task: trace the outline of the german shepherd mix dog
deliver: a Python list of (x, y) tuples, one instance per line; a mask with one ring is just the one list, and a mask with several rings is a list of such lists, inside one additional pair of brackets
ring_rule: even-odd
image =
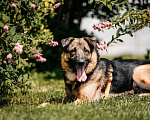
[[(66, 92), (67, 95), (65, 99), (70, 100), (77, 98), (76, 99), (75, 104), (77, 104), (86, 101), (86, 100), (91, 101), (100, 99), (105, 97), (106, 99), (112, 96), (125, 93), (129, 94), (132, 93), (136, 93), (140, 90), (141, 95), (145, 95), (149, 96), (150, 84), (150, 60), (120, 60), (122, 59), (115, 60), (111, 60), (105, 59), (100, 57), (99, 53), (96, 47), (97, 42), (87, 37), (81, 38), (76, 38), (70, 37), (72, 38), (63, 39), (62, 41), (62, 45), (64, 49), (64, 50), (61, 56), (61, 61), (62, 67), (64, 71)], [(143, 91), (148, 92), (144, 94)]]

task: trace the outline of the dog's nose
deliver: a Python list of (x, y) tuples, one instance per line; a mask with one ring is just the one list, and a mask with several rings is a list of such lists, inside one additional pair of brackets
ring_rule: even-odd
[(85, 61), (83, 59), (79, 61), (77, 61), (77, 65), (81, 67), (82, 66), (84, 66)]

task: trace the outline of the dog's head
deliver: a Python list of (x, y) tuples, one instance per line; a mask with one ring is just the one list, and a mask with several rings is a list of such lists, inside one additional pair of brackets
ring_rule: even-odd
[(60, 42), (62, 42), (63, 49), (64, 47), (64, 52), (68, 54), (68, 58), (66, 58), (66, 63), (70, 65), (69, 68), (71, 68), (76, 74), (77, 80), (81, 82), (81, 81), (83, 82), (87, 79), (86, 75), (86, 71), (89, 65), (92, 61), (91, 62), (93, 55), (92, 57), (93, 51), (96, 49), (94, 49), (96, 45), (96, 41), (91, 39), (87, 37), (83, 37), (85, 38), (70, 38), (64, 39)]

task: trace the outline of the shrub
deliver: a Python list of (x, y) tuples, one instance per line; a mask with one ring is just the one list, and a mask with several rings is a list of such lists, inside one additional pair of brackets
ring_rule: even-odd
[[(30, 63), (30, 58), (36, 58), (34, 59), (40, 62), (46, 62), (46, 58), (43, 58), (41, 52), (41, 48), (39, 47), (42, 43), (43, 44), (54, 46), (58, 43), (53, 41), (53, 36), (49, 29), (47, 29), (47, 20), (44, 18), (49, 15), (52, 19), (56, 14), (53, 7), (55, 5), (55, 1), (53, 0), (34, 0), (36, 1), (30, 0), (15, 0), (11, 3), (10, 0), (3, 0), (1, 1), (0, 2), (0, 95), (6, 95), (11, 92), (15, 90), (19, 90), (26, 87), (30, 82), (28, 80), (30, 76), (29, 71), (29, 69), (32, 65), (31, 61)], [(57, 7), (59, 7), (58, 4)]]
[[(114, 1), (110, 0), (90, 0), (91, 2), (96, 1), (98, 4), (98, 2), (103, 3), (107, 8), (108, 6), (109, 10), (117, 9), (117, 11), (118, 15), (114, 17), (111, 18), (111, 23), (112, 23), (109, 28), (117, 28), (116, 35), (112, 35), (112, 36), (111, 40), (107, 43), (107, 47), (111, 45), (110, 44), (121, 42), (125, 42), (119, 38), (124, 35), (131, 35), (129, 36), (133, 37), (133, 32), (140, 30), (145, 27), (149, 27), (147, 26), (150, 25), (150, 16), (149, 18), (150, 12), (148, 8), (149, 3), (146, 0), (144, 4), (148, 7), (147, 8), (141, 9), (137, 9), (137, 8), (130, 5), (129, 2), (122, 0), (121, 1), (117, 0)], [(101, 31), (103, 26), (100, 26), (103, 24), (98, 24), (100, 25), (95, 25), (92, 27), (96, 30), (97, 30)], [(121, 16), (120, 13), (121, 9), (123, 12), (123, 14)]]

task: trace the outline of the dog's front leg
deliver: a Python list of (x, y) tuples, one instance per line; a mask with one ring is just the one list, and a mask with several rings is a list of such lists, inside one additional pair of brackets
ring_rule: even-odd
[(66, 96), (63, 101), (63, 103), (72, 102), (75, 98), (75, 96), (72, 90), (70, 90), (66, 85), (65, 91), (66, 89)]

